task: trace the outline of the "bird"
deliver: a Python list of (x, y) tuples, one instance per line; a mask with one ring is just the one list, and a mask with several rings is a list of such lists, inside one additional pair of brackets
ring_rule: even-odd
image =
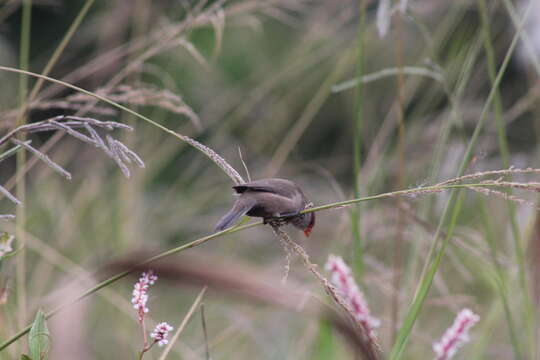
[(232, 187), (237, 195), (236, 201), (228, 213), (223, 216), (216, 225), (216, 231), (223, 231), (231, 226), (244, 215), (263, 218), (264, 223), (290, 223), (304, 232), (305, 236), (309, 236), (315, 224), (315, 215), (313, 212), (307, 213), (301, 213), (303, 210), (312, 206), (312, 204), (307, 198), (300, 187), (292, 181), (286, 179), (276, 178), (269, 178), (252, 181)]

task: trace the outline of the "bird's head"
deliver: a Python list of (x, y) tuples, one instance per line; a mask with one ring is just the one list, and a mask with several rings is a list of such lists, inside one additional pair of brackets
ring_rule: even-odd
[(309, 237), (315, 224), (315, 213), (306, 213), (294, 217), (291, 219), (291, 223), (297, 228), (303, 231), (306, 237)]

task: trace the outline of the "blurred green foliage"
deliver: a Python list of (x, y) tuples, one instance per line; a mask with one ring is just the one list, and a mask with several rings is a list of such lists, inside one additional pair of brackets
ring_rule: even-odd
[[(344, 66), (338, 83), (355, 78), (359, 5), (357, 1), (178, 1), (97, 1), (49, 75), (106, 96), (115, 95), (119, 85), (172, 92), (176, 108), (129, 91), (118, 101), (172, 130), (192, 137), (216, 151), (246, 177), (238, 152), (240, 148), (252, 178), (277, 176), (295, 179), (317, 205), (353, 198), (353, 124), (356, 117), (354, 90), (322, 94), (320, 107), (310, 114), (311, 104), (332, 72)], [(72, 91), (47, 82), (28, 114), (28, 121), (37, 121), (61, 114), (76, 114), (129, 123), (136, 131), (117, 135), (144, 159), (147, 166), (126, 180), (112, 161), (97, 150), (65, 135), (46, 153), (74, 174), (70, 183), (39, 162), (27, 174), (26, 218), (26, 273), (30, 314), (40, 307), (50, 309), (60, 301), (51, 296), (68, 280), (76, 280), (115, 259), (138, 250), (150, 254), (208, 235), (233, 200), (230, 179), (199, 151), (154, 127), (99, 103), (87, 110), (88, 99), (75, 104)], [(368, 1), (364, 54), (364, 75), (401, 65), (420, 68), (441, 75), (442, 82), (426, 76), (403, 75), (403, 149), (399, 145), (397, 76), (387, 76), (364, 84), (360, 195), (368, 195), (400, 189), (400, 180), (409, 188), (454, 177), (492, 87), (477, 2), (411, 1), (406, 14), (394, 11), (387, 37), (381, 38), (376, 32), (377, 1)], [(433, 358), (432, 346), (461, 307), (472, 307), (482, 318), (478, 331), (473, 331), (473, 345), (459, 353), (464, 358), (510, 359), (516, 348), (533, 359), (538, 347), (531, 338), (539, 323), (526, 308), (512, 229), (513, 218), (519, 226), (521, 247), (534, 249), (536, 207), (519, 204), (514, 214), (502, 198), (467, 192), (446, 254), (410, 337), (403, 359)], [(361, 204), (360, 218), (366, 268), (361, 284), (372, 310), (384, 322), (379, 332), (384, 357), (388, 354), (415, 292), (448, 195), (440, 193), (405, 199), (399, 212), (395, 200), (379, 200)], [(210, 291), (205, 300), (211, 359), (354, 359), (353, 350), (326, 322)], [(504, 167), (495, 115), (502, 116), (512, 167), (538, 167), (538, 76), (521, 43), (504, 74), (500, 88), (501, 110), (491, 107), (466, 173)], [(74, 335), (79, 333), (80, 359), (107, 358), (113, 353), (135, 355), (140, 348), (140, 331), (129, 303), (132, 281), (126, 279), (91, 298)], [(285, 261), (281, 247), (268, 229), (261, 227), (228, 236), (189, 251), (251, 266), (254, 272), (280, 278)], [(35, 1), (32, 7), (30, 70), (40, 73), (85, 1)], [(349, 261), (354, 260), (353, 231), (346, 211), (319, 212), (313, 236), (306, 240), (291, 229), (290, 234), (308, 250), (314, 262), (323, 265), (329, 253), (337, 253)], [(167, 319), (176, 329), (199, 289), (170, 287), (165, 280), (153, 288), (149, 303), (151, 318)], [(19, 1), (0, 3), (0, 65), (17, 67), (21, 27)], [(498, 70), (516, 32), (503, 1), (487, 1), (494, 63)], [(0, 137), (15, 125), (17, 76), (0, 71)], [(204, 345), (200, 325), (190, 322), (168, 358), (175, 359), (203, 359)], [(6, 340), (19, 329), (15, 287), (0, 306), (0, 340)], [(329, 302), (299, 261), (293, 260), (290, 282), (301, 284), (322, 301)], [(0, 163), (0, 183), (12, 189), (16, 172), (14, 158)], [(35, 147), (45, 146), (57, 134), (30, 135)], [(13, 358), (24, 350), (21, 344), (0, 353), (0, 359)], [(0, 214), (15, 213), (13, 204), (2, 197)], [(526, 333), (512, 344), (508, 330), (512, 327)], [(178, 110), (189, 107), (197, 114), (201, 125)], [(1, 221), (0, 229), (14, 234), (14, 222)], [(526, 278), (532, 289), (538, 264), (534, 264)], [(2, 266), (2, 278), (15, 278), (13, 268)], [(398, 324), (392, 324), (392, 303), (398, 303)], [(400, 254), (394, 254), (398, 234), (404, 239)], [(393, 281), (397, 271), (403, 277), (398, 289)], [(160, 357), (157, 348), (146, 355), (148, 359)], [(402, 48), (402, 63), (398, 65), (398, 43)], [(395, 255), (401, 259), (402, 268), (395, 269)], [(60, 101), (74, 105), (66, 111)], [(517, 193), (533, 203), (537, 199)]]

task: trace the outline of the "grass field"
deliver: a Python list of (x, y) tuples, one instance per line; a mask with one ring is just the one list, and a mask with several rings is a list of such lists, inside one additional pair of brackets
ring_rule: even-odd
[[(440, 359), (432, 348), (462, 309), (468, 308), (480, 317), (455, 359), (540, 359), (538, 302), (540, 298), (540, 222), (538, 218), (540, 109), (540, 6), (537, 1), (485, 0), (354, 0), (333, 1), (311, 0), (112, 0), (3, 0), (0, 9), (0, 359), (20, 359), (26, 353), (32, 359), (137, 359)], [(317, 223), (309, 239), (290, 225), (275, 230), (258, 219), (244, 218), (238, 227), (214, 234), (215, 225), (234, 203), (232, 185), (271, 176), (298, 182), (314, 205)], [(131, 300), (134, 283), (150, 269), (159, 279), (142, 292), (148, 296), (143, 326)], [(325, 266), (331, 254), (342, 257), (359, 288), (344, 290)], [(372, 318), (380, 322), (373, 337), (348, 296), (364, 297)], [(173, 327), (164, 346), (152, 345), (151, 331), (162, 321)]]

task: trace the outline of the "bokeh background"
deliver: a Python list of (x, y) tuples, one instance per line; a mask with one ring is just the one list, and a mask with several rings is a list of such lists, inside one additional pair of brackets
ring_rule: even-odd
[[(112, 99), (172, 130), (191, 137), (214, 149), (247, 179), (242, 157), (252, 179), (274, 176), (289, 178), (300, 184), (315, 205), (436, 183), (455, 176), (478, 122), (483, 121), (466, 173), (496, 169), (538, 167), (540, 42), (540, 3), (525, 11), (528, 1), (490, 0), (458, 1), (426, 0), (393, 1), (245, 0), (227, 1), (145, 0), (96, 0), (91, 5), (49, 75)], [(207, 235), (233, 202), (231, 180), (201, 152), (150, 124), (61, 85), (46, 82), (29, 105), (28, 123), (63, 114), (74, 114), (133, 125), (134, 132), (115, 130), (115, 135), (143, 158), (145, 169), (131, 168), (132, 176), (127, 180), (112, 160), (97, 149), (59, 132), (28, 135), (32, 142), (74, 175), (69, 182), (38, 161), (26, 174), (24, 210), (18, 210), (5, 198), (0, 199), (0, 214), (23, 212), (25, 219), (0, 223), (0, 230), (23, 235), (24, 251), (2, 262), (1, 275), (4, 288), (0, 313), (0, 336), (2, 342), (31, 321), (37, 308), (52, 309), (66, 297), (90, 287), (87, 276), (114, 260), (134, 254), (151, 255)], [(469, 307), (482, 317), (470, 342), (456, 357), (464, 359), (538, 358), (534, 294), (536, 222), (536, 196), (520, 194), (532, 204), (511, 205), (500, 197), (465, 191), (449, 245), (402, 357), (406, 359), (434, 358), (431, 347), (461, 308)], [(322, 268), (329, 254), (341, 255), (352, 267), (374, 315), (383, 321), (378, 331), (384, 359), (388, 356), (399, 328), (413, 298), (449, 194), (443, 192), (412, 197), (364, 202), (359, 207), (318, 212), (316, 229), (308, 240), (292, 228), (286, 229)], [(206, 342), (212, 359), (355, 359), (358, 354), (327, 322), (309, 313), (284, 308), (210, 287), (203, 299), (207, 336), (205, 340), (199, 307), (167, 359), (206, 359)], [(141, 332), (129, 301), (135, 277), (128, 277), (93, 295), (50, 327), (57, 358), (85, 359), (134, 358), (141, 347)], [(21, 48), (29, 47), (29, 70), (41, 73), (87, 1), (32, 0), (28, 44), (23, 43), (22, 0), (4, 0), (0, 2), (0, 65), (21, 69)], [(260, 226), (219, 238), (169, 258), (173, 262), (228, 272), (231, 277), (253, 276), (279, 283), (286, 263), (285, 253), (269, 228)], [(149, 318), (178, 327), (205, 282), (162, 278), (150, 289)], [(0, 75), (0, 137), (17, 125), (19, 75), (3, 71)], [(297, 258), (293, 257), (288, 284), (332, 307), (322, 289)], [(13, 158), (0, 163), (0, 183), (11, 190), (21, 169)], [(0, 353), (0, 359), (13, 359), (27, 350), (24, 338)], [(21, 308), (16, 267), (24, 256), (25, 305)], [(528, 271), (523, 287), (519, 248), (523, 250)], [(144, 358), (158, 359), (161, 353), (156, 346)], [(498, 89), (493, 86), (498, 71), (505, 65)], [(29, 78), (30, 90), (37, 79)], [(526, 12), (529, 20), (520, 26)]]

